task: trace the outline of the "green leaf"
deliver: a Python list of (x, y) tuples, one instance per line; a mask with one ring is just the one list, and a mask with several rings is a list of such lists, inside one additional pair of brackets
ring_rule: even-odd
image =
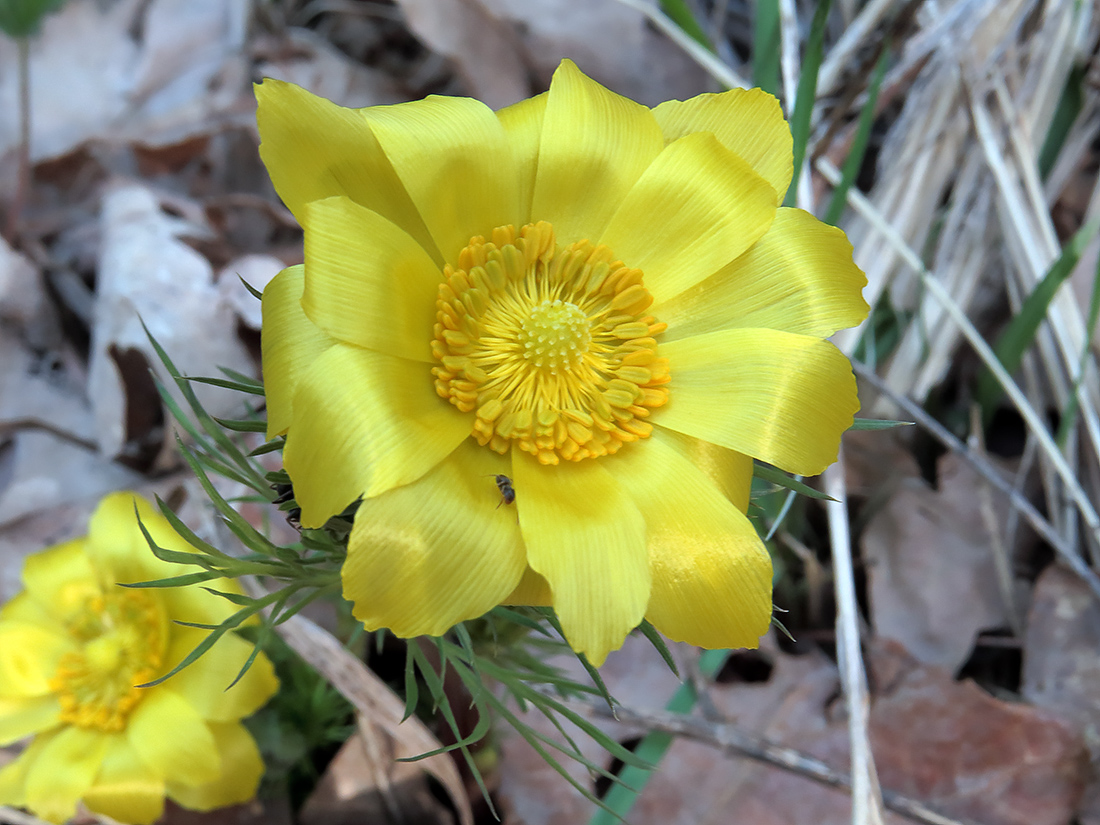
[(660, 7), (664, 14), (676, 24), (681, 30), (698, 43), (713, 53), (714, 47), (684, 0), (660, 0)]
[(192, 383), (196, 383), (214, 386), (258, 396), (264, 396), (264, 391), (263, 386), (254, 382), (247, 384), (232, 380), (212, 377), (196, 377), (190, 376), (185, 379)]
[(238, 277), (241, 282), (253, 297), (259, 300), (262, 300), (262, 292), (258, 290), (254, 287), (241, 276), (238, 273)]
[(648, 620), (643, 620), (638, 629), (650, 642), (660, 655), (673, 674), (679, 678), (680, 674), (665, 641), (658, 632)]
[(118, 586), (129, 588), (165, 588), (186, 586), (224, 577), (218, 571), (208, 570), (208, 571), (183, 574), (163, 579), (152, 580), (130, 583), (118, 583)]
[(1049, 128), (1038, 156), (1037, 164), (1040, 176), (1044, 180), (1048, 177), (1064, 145), (1070, 130), (1082, 110), (1084, 102), (1084, 89), (1088, 64), (1082, 63), (1073, 66), (1069, 71), (1054, 112)]
[(22, 38), (31, 36), (37, 32), (41, 22), (46, 15), (60, 8), (65, 0), (0, 0), (0, 29), (9, 36), (13, 38)]
[[(142, 323), (148, 337), (162, 363), (173, 379), (177, 387), (192, 411), (202, 430), (212, 438), (218, 449), (213, 449), (205, 438), (200, 441), (205, 451), (218, 456), (220, 461), (224, 456), (237, 466), (246, 479), (245, 484), (262, 493), (268, 492), (263, 481), (263, 475), (257, 468), (240, 450), (206, 411), (195, 394), (189, 380), (180, 373), (166, 352)], [(173, 415), (185, 427), (183, 416), (178, 416), (173, 408)], [(162, 397), (170, 395), (166, 392), (161, 392)]]
[[(1083, 251), (1100, 230), (1100, 216), (1096, 216), (1079, 230), (1066, 245), (1059, 257), (1025, 300), (1021, 308), (998, 338), (993, 349), (1003, 367), (1011, 374), (1019, 368), (1024, 354), (1030, 347), (1051, 303), (1059, 289), (1071, 274)], [(987, 423), (1003, 393), (1002, 389), (993, 374), (985, 368), (979, 378), (976, 396)]]
[(834, 190), (824, 216), (824, 222), (835, 226), (843, 213), (846, 204), (847, 194), (857, 178), (862, 166), (875, 117), (874, 113), (880, 88), (889, 62), (890, 46), (888, 39), (883, 45), (881, 54), (874, 69), (869, 85), (866, 102), (861, 110), (856, 132), (852, 144), (841, 171), (841, 180)]
[(796, 99), (790, 121), (793, 143), (793, 175), (792, 184), (786, 194), (784, 206), (796, 206), (800, 175), (810, 134), (812, 112), (815, 101), (818, 73), (823, 55), (823, 45), (828, 13), (831, 5), (831, 0), (818, 0), (802, 62), (802, 67), (797, 88)]
[(1074, 382), (1066, 407), (1063, 411), (1056, 436), (1056, 443), (1064, 449), (1071, 429), (1076, 423), (1079, 405), (1078, 395), (1081, 384), (1085, 376), (1091, 350), (1091, 342), (1095, 340), (1095, 335), (1100, 314), (1100, 258), (1098, 259), (1092, 287), (1086, 333), (1078, 365), (1078, 375)]
[(179, 535), (193, 547), (205, 554), (219, 559), (232, 559), (228, 555), (198, 537), (157, 494), (155, 501), (161, 513)]
[(200, 588), (214, 595), (223, 598), (232, 603), (238, 606), (248, 606), (254, 603), (254, 599), (244, 594), (217, 590), (209, 587)]
[(913, 422), (899, 420), (871, 419), (855, 418), (849, 431), (883, 430), (903, 426), (912, 426)]
[(281, 437), (277, 437), (256, 448), (248, 453), (249, 456), (254, 457), (281, 450), (285, 445), (285, 439)]
[(756, 463), (754, 467), (754, 475), (762, 480), (815, 499), (824, 500), (835, 500), (829, 496), (803, 483), (792, 478), (785, 473), (767, 465)]
[(778, 98), (780, 87), (780, 20), (777, 0), (757, 0), (755, 4), (755, 12), (753, 20), (753, 47), (752, 51), (753, 71), (753, 84)]
[(266, 432), (267, 425), (264, 421), (241, 419), (225, 419), (213, 417), (213, 420), (227, 429), (237, 432), (255, 432), (262, 433)]

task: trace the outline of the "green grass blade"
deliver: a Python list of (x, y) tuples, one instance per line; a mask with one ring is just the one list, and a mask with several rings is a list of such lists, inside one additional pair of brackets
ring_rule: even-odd
[(755, 4), (755, 13), (753, 23), (753, 83), (765, 91), (778, 97), (780, 86), (780, 28), (778, 4), (777, 0), (758, 0)]
[(1037, 164), (1040, 177), (1045, 180), (1052, 169), (1064, 145), (1070, 129), (1082, 110), (1084, 99), (1084, 87), (1087, 65), (1082, 63), (1071, 68), (1062, 90), (1049, 127), (1039, 154)]
[(710, 51), (714, 53), (714, 47), (684, 0), (660, 0), (660, 7), (664, 14), (691, 38)]
[(841, 171), (841, 181), (834, 190), (823, 219), (825, 223), (836, 225), (843, 213), (846, 203), (847, 194), (854, 183), (862, 166), (875, 117), (874, 113), (880, 88), (888, 66), (890, 50), (887, 42), (874, 69), (868, 90), (868, 97), (861, 111), (855, 136)]
[(1061, 448), (1065, 447), (1071, 428), (1075, 425), (1078, 414), (1079, 402), (1078, 394), (1086, 369), (1100, 314), (1100, 258), (1098, 258), (1091, 294), (1085, 341), (1079, 362), (1078, 375), (1075, 381), (1066, 407), (1062, 414), (1056, 437), (1056, 442)]
[(797, 88), (796, 99), (790, 121), (793, 143), (793, 164), (794, 174), (784, 202), (786, 206), (796, 206), (800, 174), (810, 133), (812, 112), (815, 100), (818, 74), (823, 55), (823, 45), (827, 18), (832, 0), (819, 0), (813, 19), (802, 63), (802, 67)]
[[(1079, 229), (1063, 249), (1062, 253), (1025, 300), (1021, 308), (999, 337), (993, 349), (998, 359), (1010, 374), (1018, 369), (1024, 354), (1030, 347), (1051, 303), (1059, 289), (1068, 278), (1085, 248), (1100, 230), (1100, 215)], [(977, 398), (987, 424), (1002, 394), (1002, 389), (994, 376), (988, 369), (984, 369), (978, 380)]]

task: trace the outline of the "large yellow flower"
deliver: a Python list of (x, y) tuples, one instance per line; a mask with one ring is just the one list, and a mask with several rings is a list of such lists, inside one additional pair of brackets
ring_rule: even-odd
[[(261, 154), (280, 195), (305, 229), (305, 264), (282, 272), (264, 291), (263, 351), (270, 435), (287, 434), (284, 456), (306, 527), (315, 527), (361, 498), (343, 571), (344, 593), (368, 629), (387, 627), (399, 635), (438, 634), (501, 603), (553, 604), (571, 645), (598, 665), (644, 617), (670, 638), (708, 647), (755, 646), (770, 623), (771, 568), (768, 555), (746, 516), (753, 456), (803, 476), (819, 473), (836, 457), (839, 440), (859, 406), (849, 363), (824, 337), (865, 317), (862, 277), (843, 234), (799, 210), (778, 208), (792, 173), (791, 136), (775, 99), (758, 90), (739, 90), (646, 108), (601, 87), (565, 60), (546, 93), (495, 113), (474, 99), (441, 98), (348, 111), (286, 83), (268, 80), (258, 87)], [(496, 482), (515, 492), (514, 506), (502, 506)]]
[[(53, 823), (72, 818), (81, 799), (91, 810), (128, 823), (151, 823), (162, 814), (165, 796), (188, 808), (206, 810), (253, 798), (264, 767), (254, 742), (239, 720), (261, 706), (278, 687), (270, 662), (261, 654), (240, 682), (226, 691), (252, 649), (245, 641), (229, 633), (190, 666), (157, 687), (135, 688), (171, 670), (203, 639), (207, 631), (178, 625), (180, 621), (217, 625), (237, 608), (197, 586), (159, 589), (127, 589), (118, 585), (179, 575), (184, 569), (153, 557), (137, 524), (134, 507), (159, 546), (184, 552), (192, 550), (147, 502), (126, 492), (106, 496), (92, 516), (88, 535), (29, 556), (22, 576), (26, 589), (0, 610), (0, 745), (34, 734), (34, 739), (20, 757), (0, 771), (0, 804), (23, 806)], [(222, 590), (234, 589), (232, 584), (214, 582)]]

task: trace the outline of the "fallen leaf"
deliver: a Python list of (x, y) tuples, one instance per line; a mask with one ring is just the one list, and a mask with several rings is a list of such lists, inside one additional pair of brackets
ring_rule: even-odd
[[(883, 508), (870, 519), (861, 539), (867, 569), (872, 622), (878, 637), (900, 641), (920, 662), (956, 669), (966, 660), (980, 630), (1010, 625), (998, 576), (989, 526), (983, 516), (983, 483), (974, 471), (954, 454), (946, 454), (938, 463), (939, 490), (919, 478), (904, 478)], [(1006, 519), (1002, 501), (993, 496), (996, 524), (1003, 525)]]
[(517, 52), (519, 37), (512, 27), (493, 16), (478, 0), (396, 0), (410, 28), (416, 36), (435, 52), (449, 59), (464, 82), (469, 94), (495, 109), (510, 105), (530, 96), (531, 90), (527, 81), (527, 71)]
[(1100, 604), (1090, 590), (1073, 573), (1058, 565), (1051, 565), (1041, 575), (1035, 585), (1024, 644), (1022, 693), (1028, 700), (1041, 707), (1048, 708), (1075, 722), (1081, 729), (1093, 757), (1089, 783), (1079, 816), (1082, 823), (1100, 823), (1100, 655)]
[[(208, 132), (211, 122), (239, 114), (241, 96), (246, 96), (250, 78), (243, 48), (250, 3), (246, 0), (121, 0), (106, 4), (90, 0), (70, 0), (58, 12), (46, 17), (41, 32), (30, 41), (30, 72), (33, 106), (31, 152), (34, 160), (57, 157), (90, 140), (124, 141), (137, 140), (150, 144), (177, 142), (192, 134)], [(17, 48), (11, 39), (0, 36), (0, 100), (17, 101)], [(20, 129), (16, 116), (0, 119), (0, 156), (16, 145)]]
[[(346, 741), (327, 768), (314, 790), (299, 810), (298, 821), (303, 825), (357, 825), (362, 822), (377, 825), (400, 825), (412, 821), (424, 825), (451, 825), (454, 817), (430, 792), (423, 769), (415, 763), (402, 762), (379, 764), (373, 761), (361, 736), (355, 735)], [(379, 769), (388, 773), (388, 796), (392, 806), (371, 779)]]
[[(256, 365), (237, 335), (234, 309), (219, 294), (209, 262), (179, 238), (184, 233), (202, 232), (202, 228), (164, 213), (152, 191), (139, 185), (124, 185), (104, 196), (101, 222), (103, 237), (99, 262), (88, 387), (94, 411), (96, 439), (105, 455), (120, 456), (146, 438), (171, 440), (173, 428), (161, 425), (163, 432), (156, 433), (156, 419), (140, 422), (134, 417), (160, 409), (155, 393), (146, 382), (148, 367), (154, 368), (170, 391), (177, 391), (147, 337), (143, 323), (185, 376), (218, 376), (218, 367), (227, 367), (248, 375), (257, 375)], [(240, 395), (198, 383), (192, 388), (208, 412), (217, 417), (233, 416), (240, 411)]]
[(256, 72), (259, 77), (269, 77), (296, 84), (319, 96), (346, 107), (357, 108), (403, 101), (393, 80), (384, 73), (351, 60), (328, 41), (308, 29), (289, 28), (283, 38), (268, 38), (259, 40), (253, 49), (254, 56), (259, 62)]
[(676, 45), (654, 29), (642, 13), (614, 0), (541, 0), (537, 4), (524, 0), (480, 0), (481, 5), (495, 18), (514, 25), (520, 36), (526, 61), (532, 68), (542, 88), (548, 88), (551, 76), (562, 58), (570, 58), (589, 76), (616, 92), (646, 105), (653, 106), (668, 99), (686, 99), (709, 89), (714, 81)]

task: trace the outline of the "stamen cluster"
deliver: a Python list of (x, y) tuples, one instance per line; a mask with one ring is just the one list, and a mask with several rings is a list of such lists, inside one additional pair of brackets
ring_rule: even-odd
[(457, 268), (446, 266), (439, 289), (432, 352), (441, 365), (433, 368), (437, 393), (465, 412), (475, 412), (473, 433), (478, 442), (504, 455), (513, 441), (544, 464), (557, 464), (561, 458), (575, 461), (617, 452), (622, 445), (650, 435), (653, 426), (643, 419), (668, 400), (669, 360), (658, 356), (656, 336), (667, 327), (645, 312), (654, 300), (642, 283), (642, 272), (616, 260), (609, 249), (583, 240), (558, 250), (552, 225), (541, 221), (516, 231), (512, 225), (495, 229), (491, 241), (475, 236), (461, 253)]
[(62, 721), (79, 727), (111, 732), (123, 730), (130, 713), (144, 695), (136, 686), (154, 679), (162, 662), (165, 641), (163, 608), (153, 597), (140, 591), (123, 591), (88, 599), (71, 620), (70, 629), (81, 649), (63, 655), (50, 687), (59, 694)]

